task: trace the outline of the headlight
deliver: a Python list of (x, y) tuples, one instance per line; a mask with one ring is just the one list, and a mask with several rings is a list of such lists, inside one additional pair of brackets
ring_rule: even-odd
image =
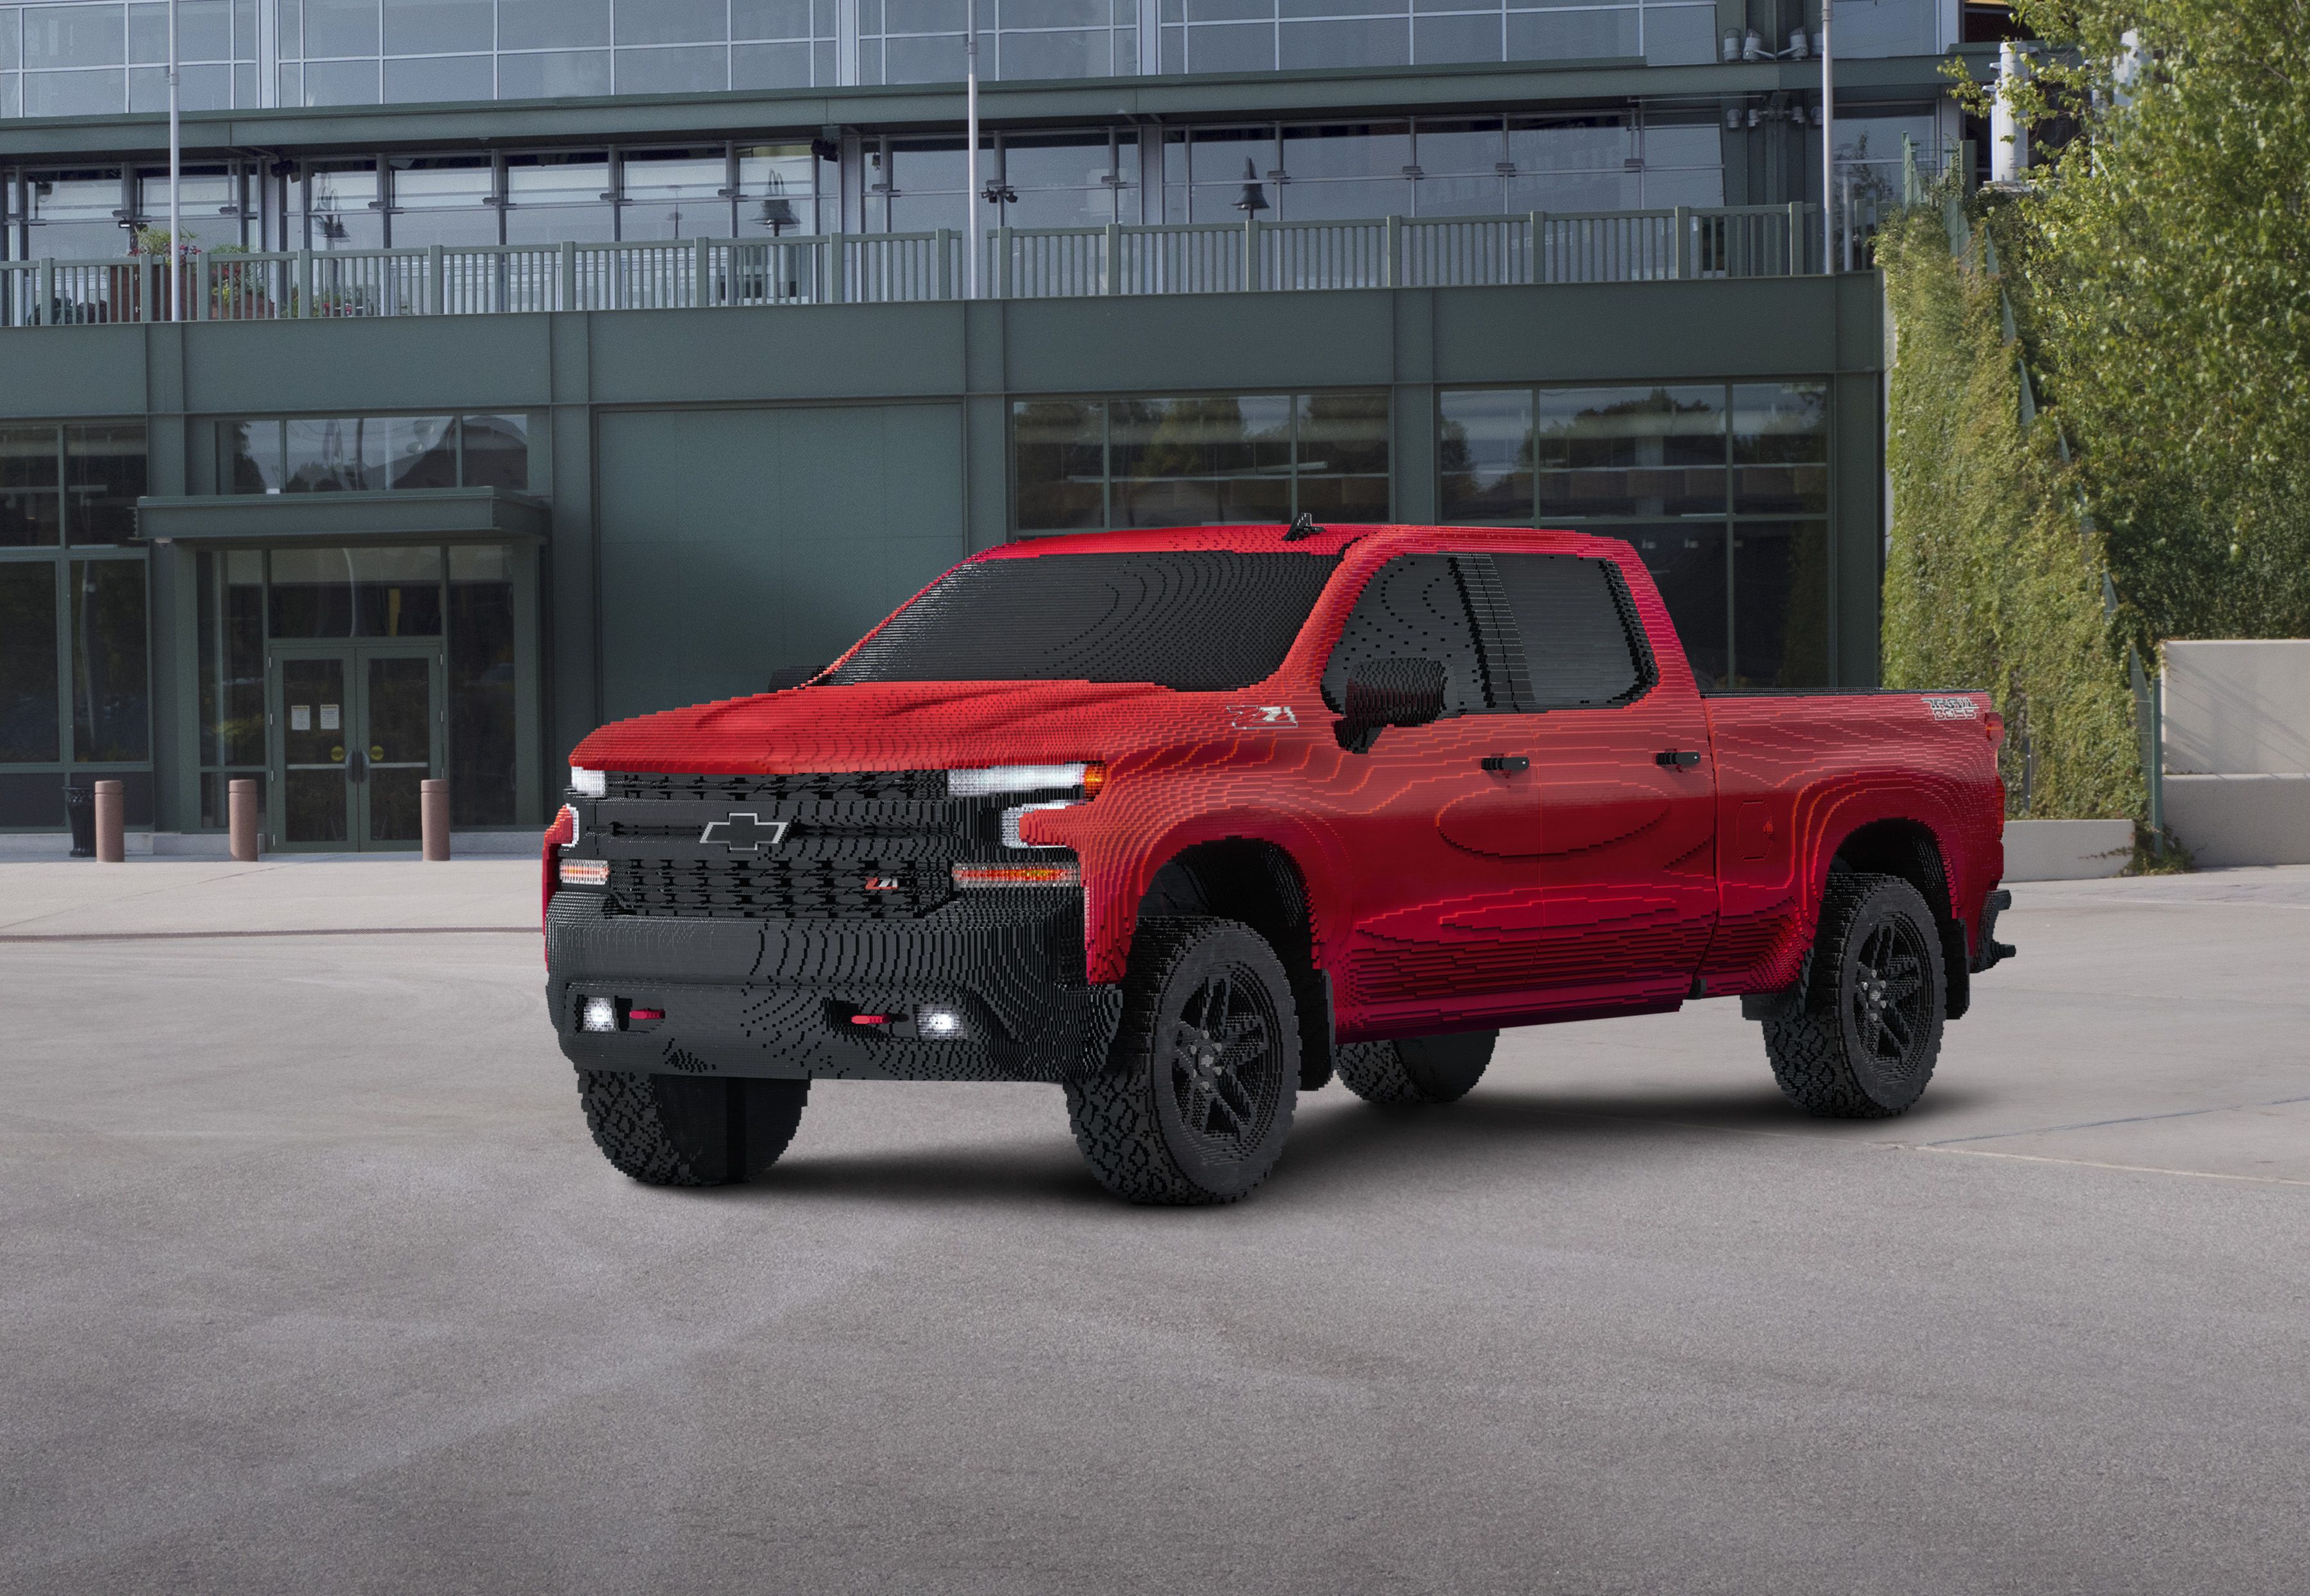
[(1081, 762), (1070, 764), (1004, 766), (976, 769), (960, 769), (948, 771), (950, 796), (971, 797), (1006, 794), (1070, 789), (1096, 791), (1096, 784), (1089, 776), (1096, 768), (1103, 778), (1103, 767)]
[(606, 773), (572, 766), (570, 769), (570, 788), (580, 795), (596, 798), (604, 797), (606, 790)]

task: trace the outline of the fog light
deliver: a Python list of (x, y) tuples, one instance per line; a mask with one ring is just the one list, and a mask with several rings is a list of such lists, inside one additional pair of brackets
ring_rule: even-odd
[(604, 859), (588, 860), (565, 859), (560, 863), (559, 875), (562, 885), (595, 887), (607, 885), (610, 874), (610, 862)]
[(918, 1034), (925, 1039), (953, 1039), (962, 1037), (964, 1028), (962, 1017), (956, 1010), (943, 1006), (924, 1005), (917, 1009), (916, 1017)]
[(585, 1031), (600, 1033), (613, 1032), (619, 1028), (615, 999), (608, 997), (590, 997), (586, 1000), (583, 1011), (582, 1025)]

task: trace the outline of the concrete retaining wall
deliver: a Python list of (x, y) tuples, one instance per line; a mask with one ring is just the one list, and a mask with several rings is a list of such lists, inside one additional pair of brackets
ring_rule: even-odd
[(2164, 644), (2164, 814), (2167, 825), (2201, 866), (2265, 865), (2310, 863), (2310, 640), (2175, 640)]
[(2103, 878), (2116, 876), (2125, 869), (2132, 856), (2133, 824), (2129, 819), (2008, 820), (2003, 830), (2005, 882)]

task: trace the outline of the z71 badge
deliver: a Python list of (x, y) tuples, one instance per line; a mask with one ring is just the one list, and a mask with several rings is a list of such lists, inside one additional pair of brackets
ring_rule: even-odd
[(1239, 705), (1231, 707), (1229, 724), (1235, 729), (1244, 730), (1288, 727), (1296, 727), (1298, 724), (1295, 710), (1289, 705), (1268, 705), (1264, 706)]

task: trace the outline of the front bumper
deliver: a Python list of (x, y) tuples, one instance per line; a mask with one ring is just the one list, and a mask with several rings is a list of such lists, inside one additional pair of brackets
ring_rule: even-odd
[[(568, 889), (555, 895), (546, 921), (549, 1007), (564, 1054), (579, 1069), (734, 1077), (1063, 1081), (1102, 1063), (1120, 1014), (1119, 988), (1084, 984), (1081, 895), (1032, 890), (957, 900), (917, 920), (665, 918), (609, 914), (606, 894)], [(939, 1004), (961, 1013), (964, 1035), (935, 1041), (854, 1022), (853, 1014), (910, 1013), (917, 1004)], [(582, 1025), (587, 998), (612, 999), (620, 1028), (589, 1032)], [(662, 1011), (663, 1019), (631, 1019), (633, 1009)]]

